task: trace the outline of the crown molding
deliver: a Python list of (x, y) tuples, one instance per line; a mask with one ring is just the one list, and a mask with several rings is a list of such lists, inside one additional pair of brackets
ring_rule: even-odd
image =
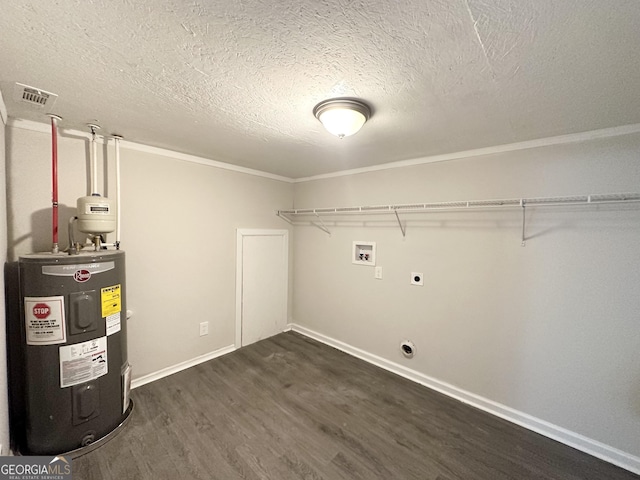
[(591, 140), (640, 133), (640, 123), (621, 126), (539, 139), (476, 149), (418, 158), (381, 164), (372, 166), (353, 169), (306, 177), (297, 178), (292, 182), (299, 183), (341, 177), (384, 170), (400, 168), (438, 162), (516, 151), (549, 146), (581, 142)]
[[(640, 123), (538, 139), (476, 149), (391, 162), (377, 165), (322, 174), (306, 177), (292, 178), (227, 163), (207, 158), (143, 144), (126, 140), (121, 140), (121, 147), (131, 150), (149, 153), (198, 164), (275, 180), (287, 183), (299, 183), (355, 175), (359, 174), (426, 164), (536, 148), (582, 142), (597, 139), (621, 136), (640, 133)], [(0, 118), (4, 115), (3, 121), (8, 126), (44, 133), (50, 133), (50, 128), (48, 124), (6, 116), (6, 112), (0, 93)], [(78, 137), (91, 139), (90, 133), (78, 130), (66, 129), (61, 126), (59, 130), (61, 136)], [(100, 136), (96, 140), (102, 144), (109, 136), (104, 137)]]
[[(122, 139), (120, 143), (121, 148), (153, 154), (193, 163), (236, 172), (270, 179), (288, 183), (293, 183), (294, 179), (287, 177), (227, 163), (206, 158), (174, 151), (165, 148), (155, 147)], [(7, 125), (11, 127), (42, 133), (50, 133), (50, 128), (49, 124), (11, 117), (8, 120)], [(61, 125), (58, 130), (61, 137), (70, 137), (91, 139), (91, 133), (73, 129), (68, 129)], [(96, 141), (101, 144), (107, 143), (113, 137), (107, 136), (97, 136)]]

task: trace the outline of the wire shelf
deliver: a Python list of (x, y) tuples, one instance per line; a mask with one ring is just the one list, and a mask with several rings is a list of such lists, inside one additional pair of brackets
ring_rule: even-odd
[[(434, 211), (455, 210), (474, 210), (500, 208), (518, 208), (522, 210), (522, 242), (524, 246), (525, 212), (526, 207), (544, 207), (570, 205), (581, 205), (586, 206), (602, 204), (614, 204), (640, 202), (640, 193), (613, 193), (609, 194), (576, 195), (572, 196), (498, 199), (400, 204), (358, 206), (280, 210), (276, 214), (292, 225), (313, 225), (321, 229), (330, 235), (331, 233), (320, 217), (325, 216), (394, 214), (404, 237), (406, 233), (405, 228), (398, 213), (409, 214)], [(314, 217), (305, 223), (301, 223), (305, 217)], [(310, 221), (314, 219), (319, 220), (320, 224)]]
[(441, 209), (460, 209), (490, 207), (511, 207), (557, 205), (586, 205), (604, 203), (617, 203), (640, 202), (640, 193), (615, 193), (613, 194), (604, 194), (556, 197), (542, 197), (526, 198), (459, 201), (423, 203), (381, 205), (343, 207), (315, 208), (284, 210), (279, 210), (277, 215), (285, 215), (291, 218), (306, 215), (349, 214), (405, 212), (417, 212)]

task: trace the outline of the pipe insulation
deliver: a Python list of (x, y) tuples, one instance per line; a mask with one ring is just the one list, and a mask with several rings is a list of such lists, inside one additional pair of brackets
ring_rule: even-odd
[(56, 254), (59, 252), (58, 225), (59, 220), (58, 203), (58, 162), (57, 139), (57, 122), (63, 118), (53, 114), (49, 114), (51, 121), (52, 147), (52, 253)]

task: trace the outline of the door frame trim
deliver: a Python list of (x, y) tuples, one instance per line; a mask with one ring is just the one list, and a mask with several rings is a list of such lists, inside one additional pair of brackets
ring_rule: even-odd
[(236, 229), (236, 301), (235, 324), (235, 348), (240, 348), (242, 345), (242, 313), (243, 283), (243, 240), (245, 236), (282, 236), (284, 240), (285, 281), (287, 294), (285, 300), (284, 311), (286, 316), (285, 321), (285, 329), (288, 324), (288, 308), (289, 286), (289, 231), (285, 229), (242, 229)]

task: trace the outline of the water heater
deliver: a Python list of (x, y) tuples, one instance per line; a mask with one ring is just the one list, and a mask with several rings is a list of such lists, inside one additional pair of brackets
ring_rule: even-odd
[(20, 291), (7, 297), (15, 299), (9, 307), (8, 338), (10, 371), (11, 425), (13, 447), (24, 455), (52, 455), (72, 452), (105, 439), (124, 425), (132, 409), (129, 395), (131, 372), (127, 357), (126, 328), (125, 252), (104, 250), (81, 253), (73, 256), (49, 253), (24, 255), (9, 271), (16, 281), (10, 283)]

